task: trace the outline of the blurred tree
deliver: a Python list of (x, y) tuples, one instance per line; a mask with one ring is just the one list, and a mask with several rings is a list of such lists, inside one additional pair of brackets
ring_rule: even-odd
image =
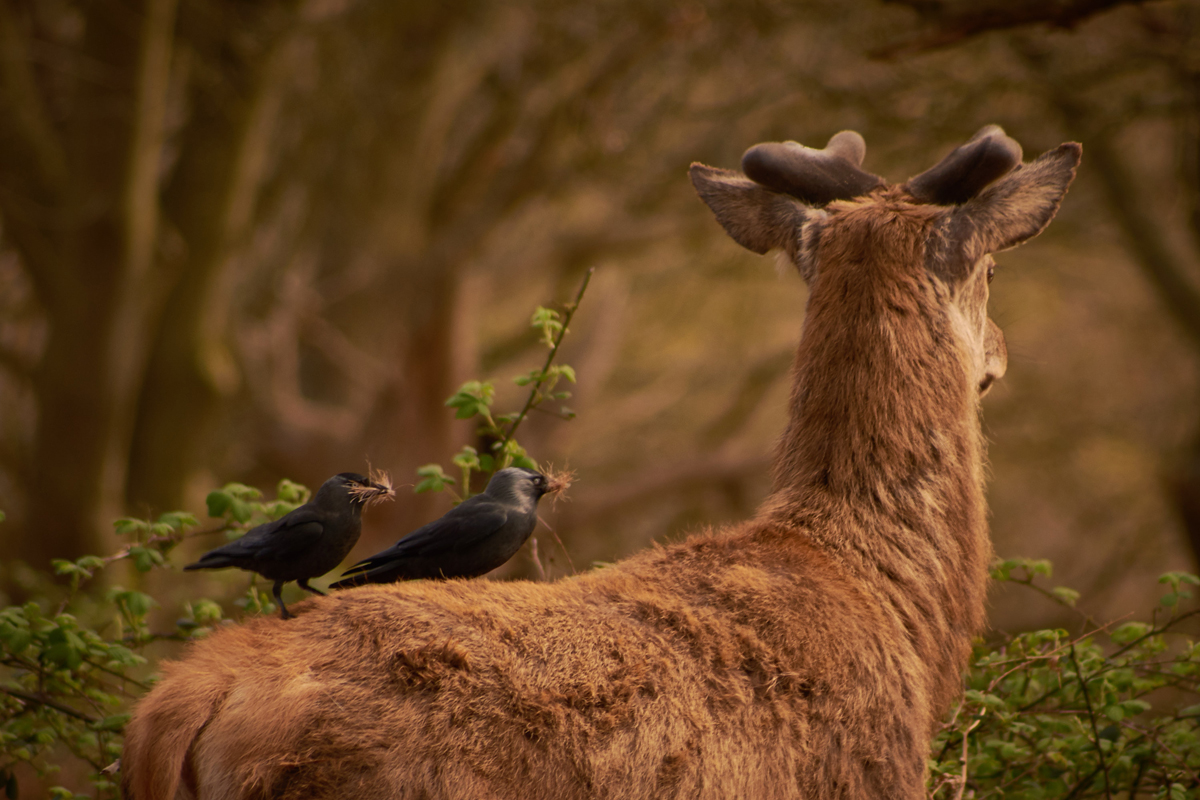
[[(1172, 170), (1196, 96), (1185, 94), (1192, 2), (1052, 2), (693, 0), (417, 4), (378, 0), (138, 1), (0, 0), (0, 488), (9, 556), (40, 563), (90, 550), (121, 505), (138, 514), (200, 505), (197, 493), (232, 478), (268, 485), (284, 474), (313, 485), (368, 458), (406, 483), (417, 465), (446, 458), (472, 435), (442, 405), (463, 378), (515, 375), (538, 353), (524, 317), (527, 309), (568, 293), (586, 267), (602, 263), (563, 356), (580, 371), (575, 423), (533, 419), (526, 435), (539, 457), (570, 458), (584, 476), (559, 528), (584, 557), (609, 559), (667, 532), (750, 512), (764, 488), (766, 455), (778, 430), (804, 290), (782, 289), (768, 267), (729, 243), (686, 184), (690, 160), (732, 167), (749, 143), (792, 138), (817, 145), (841, 128), (858, 128), (868, 139), (868, 168), (895, 181), (921, 170), (983, 123), (1000, 122), (1033, 152), (1073, 136), (1087, 140), (1086, 166), (1052, 235), (1020, 254), (1039, 298), (1054, 284), (1043, 248), (1057, 236), (1083, 254), (1111, 225), (1089, 195), (1097, 135), (1070, 130), (1058, 96), (1083, 105), (1137, 184), (1136, 205), (1170, 244), (1181, 286), (1192, 286), (1179, 198), (1196, 196)], [(1053, 529), (1029, 510), (1027, 483), (1053, 501), (1063, 530), (1107, 535), (1161, 522), (1070, 470), (1070, 454), (1093, 428), (1097, 405), (1113, 395), (1111, 417), (1127, 416), (1138, 450), (1165, 451), (1149, 419), (1187, 401), (1188, 382), (1129, 385), (1103, 396), (1070, 375), (1107, 323), (1084, 318), (1042, 370), (1056, 378), (1006, 406), (1003, 390), (990, 397), (989, 422), (1047, 435), (1021, 453), (999, 447), (997, 532)], [(372, 549), (443, 510), (424, 494), (396, 504), (371, 522), (359, 548)], [(1111, 332), (1124, 354), (1145, 346)], [(1103, 264), (1119, 271), (1123, 256), (1112, 247)], [(1013, 365), (1010, 384), (1040, 370)], [(997, 282), (997, 299), (1023, 276)]]
[(15, 4), (6, 1), (0, 7), (3, 91), (0, 112), (0, 202), (5, 238), (27, 269), (49, 329), (43, 351), (34, 363), (9, 358), (8, 366), (30, 382), (36, 401), (36, 429), (15, 470), (25, 501), (21, 510), (29, 534), (17, 537), (12, 555), (44, 564), (51, 553), (78, 554), (80, 538), (95, 532), (99, 514), (111, 515), (124, 480), (134, 405), (164, 297), (179, 264), (159, 255), (158, 191), (166, 138), (169, 80), (176, 6), (173, 0), (150, 0), (137, 9), (117, 4), (88, 5), (87, 9), (56, 3)]
[[(1111, 223), (1118, 228), (1143, 275), (1200, 363), (1200, 58), (1200, 4), (1193, 2), (1146, 3), (1139, 0), (1062, 0), (1058, 2), (963, 2), (959, 0), (888, 0), (915, 10), (921, 20), (915, 31), (898, 36), (876, 49), (876, 55), (889, 57), (957, 44), (991, 31), (1016, 29), (1008, 40), (1029, 71), (1029, 90), (1059, 119), (1066, 134), (1086, 144), (1088, 171), (1096, 176)], [(1168, 489), (1185, 528), (1194, 556), (1200, 562), (1200, 419), (1190, 442), (1180, 444), (1166, 469)], [(1070, 36), (1049, 36), (1023, 28), (1040, 23), (1072, 28), (1114, 6), (1136, 5)]]
[[(657, 130), (705, 74), (687, 67), (718, 40), (749, 41), (786, 6), (712, 7), (727, 17), (715, 26), (702, 6), (644, 8), (631, 3), (582, 11), (550, 2), (500, 7), (463, 1), (451, 9), (316, 0), (259, 4), (155, 1), (103, 4), (3, 2), (0, 19), (5, 51), (1, 166), (3, 238), (33, 285), (31, 300), (47, 330), (44, 346), (6, 355), (4, 364), (31, 387), (33, 436), (6, 442), (16, 537), (12, 556), (39, 563), (81, 552), (124, 504), (173, 509), (198, 471), (302, 460), (327, 463), (333, 454), (373, 451), (404, 469), (444, 454), (453, 435), (441, 405), (463, 370), (461, 275), (493, 234), (527, 214), (529, 203), (553, 201), (573, 183), (616, 194), (612, 208), (645, 204), (682, 173), (683, 143)], [(662, 227), (651, 217), (629, 214), (564, 229), (541, 261), (564, 255), (565, 281), (605, 252), (646, 241)], [(643, 150), (626, 147), (643, 134), (668, 140)]]
[[(208, 435), (213, 397), (232, 394), (238, 378), (227, 348), (231, 274), (245, 264), (273, 163), (270, 153), (301, 30), (318, 25), (328, 12), (323, 3), (177, 3), (173, 0), (103, 3), (19, 2), (0, 3), (0, 33), (4, 54), (0, 122), (0, 206), (5, 240), (28, 272), (47, 331), (44, 347), (31, 362), (9, 357), (6, 363), (33, 387), (35, 428), (32, 439), (7, 450), (20, 524), (11, 556), (42, 565), (53, 555), (76, 555), (94, 543), (123, 504), (130, 478), (139, 493), (146, 484), (145, 449), (153, 438), (154, 471), (166, 482), (181, 480), (180, 464), (196, 457), (195, 441)], [(147, 498), (154, 503), (178, 499), (178, 487)]]

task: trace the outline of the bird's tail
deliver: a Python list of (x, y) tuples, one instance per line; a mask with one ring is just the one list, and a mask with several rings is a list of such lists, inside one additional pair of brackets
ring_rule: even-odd
[(330, 585), (329, 588), (335, 590), (345, 589), (368, 584), (372, 582), (365, 571), (361, 571), (355, 572), (351, 571), (344, 574), (342, 579)]
[(217, 553), (208, 553), (196, 562), (187, 565), (182, 568), (186, 570), (217, 569), (238, 566), (233, 559), (223, 554)]
[(227, 684), (210, 673), (198, 671), (182, 674), (188, 665), (184, 662), (168, 665), (158, 691), (152, 691), (141, 700), (125, 730), (125, 740), (121, 763), (123, 797), (127, 800), (174, 800), (178, 797), (193, 797), (191, 790), (178, 795), (185, 772), (185, 763), (195, 739), (214, 714), (226, 696)]

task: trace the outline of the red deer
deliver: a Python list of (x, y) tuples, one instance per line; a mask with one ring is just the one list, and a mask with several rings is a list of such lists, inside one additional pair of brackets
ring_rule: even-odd
[(898, 186), (861, 170), (864, 143), (857, 133), (841, 132), (821, 151), (786, 142), (758, 145), (745, 153), (742, 173), (693, 164), (691, 180), (726, 232), (757, 254), (779, 248), (811, 287), (795, 364), (790, 419), (775, 458), (772, 493), (751, 520), (639, 553), (615, 565), (553, 583), (458, 580), (364, 587), (303, 601), (291, 621), (262, 617), (218, 632), (163, 669), (164, 679), (142, 700), (127, 728), (122, 780), (129, 800), (181, 798), (554, 798), (922, 798), (931, 731), (960, 691), (971, 638), (982, 626), (989, 559), (979, 397), (1006, 367), (1004, 342), (985, 312), (995, 253), (1033, 237), (1050, 223), (1073, 177), (1082, 148), (1070, 142), (1022, 165), (1019, 145), (991, 126), (933, 168)]

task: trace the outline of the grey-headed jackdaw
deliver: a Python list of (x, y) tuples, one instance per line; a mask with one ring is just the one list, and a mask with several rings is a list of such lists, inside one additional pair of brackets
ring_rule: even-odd
[(447, 578), (480, 576), (504, 564), (521, 548), (536, 526), (538, 500), (554, 487), (542, 473), (522, 468), (510, 467), (496, 472), (482, 493), (472, 496), (436, 520), (410, 533), (391, 547), (353, 566), (330, 588), (339, 589), (370, 583), (382, 583), (425, 578)]

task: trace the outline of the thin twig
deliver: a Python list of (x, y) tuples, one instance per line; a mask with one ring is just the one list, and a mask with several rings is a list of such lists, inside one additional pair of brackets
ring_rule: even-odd
[(1101, 769), (1098, 765), (1087, 775), (1080, 779), (1070, 792), (1061, 799), (1063, 800), (1073, 800), (1092, 780)]
[(961, 800), (963, 799), (967, 783), (968, 767), (968, 736), (974, 729), (980, 725), (982, 721), (982, 717), (977, 719), (963, 732), (962, 739), (962, 754), (961, 759), (962, 767), (959, 786), (954, 800)]
[(531, 544), (531, 557), (540, 580), (544, 582), (547, 580), (546, 571), (540, 560), (538, 550), (538, 542), (536, 536), (532, 536), (530, 540)]
[[(596, 268), (592, 267), (588, 269), (573, 301), (565, 305), (562, 324), (541, 371), (544, 377), (554, 360), (567, 331), (574, 314), (577, 308)], [(538, 401), (542, 385), (546, 380), (542, 379), (534, 382), (524, 407), (513, 422), (497, 450), (502, 457), (508, 444), (513, 438), (517, 429)]]
[[(83, 662), (88, 664), (95, 668), (136, 686), (146, 691), (152, 688), (149, 684), (139, 681), (115, 670), (110, 669), (98, 663), (84, 657)], [(122, 687), (121, 691), (125, 691)]]
[(69, 707), (47, 699), (15, 690), (5, 687), (0, 687), (0, 691), (16, 699), (50, 708), (89, 724), (95, 724), (96, 720), (83, 713)]
[(577, 574), (577, 570), (574, 565), (569, 553), (556, 531), (539, 515), (538, 519), (554, 537), (559, 547), (562, 551), (570, 567), (573, 574)]
[(1100, 765), (1103, 771), (1105, 780), (1105, 793), (1107, 800), (1112, 800), (1109, 772), (1106, 760), (1103, 751), (1090, 695), (1077, 658), (1074, 643), (1072, 641), (1070, 650), (1071, 656), (1081, 687), (1086, 706)]
[(1171, 755), (1179, 762), (1179, 766), (1184, 770), (1189, 773), (1194, 783), (1200, 784), (1200, 776), (1188, 765), (1186, 757), (1174, 751), (1156, 735), (1156, 733), (1150, 730), (1142, 728), (1132, 723), (1122, 723), (1122, 726), (1138, 732)]
[(1200, 614), (1200, 609), (1196, 609), (1168, 619), (1161, 628), (1153, 627), (1146, 633), (1122, 647), (1109, 656), (1110, 660), (1119, 656), (1126, 652), (1147, 639), (1160, 634), (1165, 633), (1178, 623), (1190, 617)]
[(1138, 788), (1143, 777), (1147, 766), (1151, 761), (1151, 759), (1143, 759), (1139, 762), (1138, 769), (1128, 791), (1128, 800), (1135, 800)]

